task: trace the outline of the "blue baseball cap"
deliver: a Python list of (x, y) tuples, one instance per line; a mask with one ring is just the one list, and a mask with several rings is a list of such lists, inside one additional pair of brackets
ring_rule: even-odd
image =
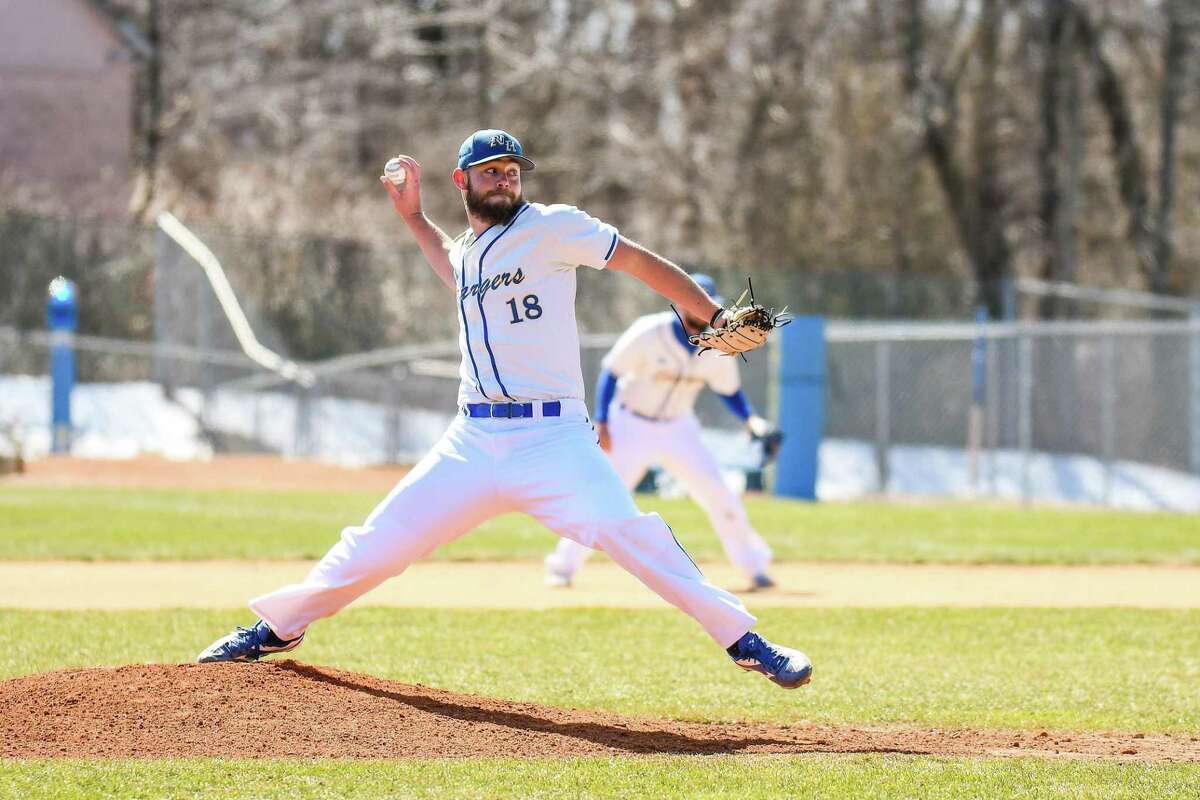
[(520, 142), (509, 133), (498, 129), (486, 129), (477, 131), (467, 138), (460, 147), (458, 157), (458, 167), (462, 169), (501, 158), (511, 158), (519, 162), (525, 171), (532, 171), (535, 167), (534, 162), (525, 156)]
[(691, 277), (709, 296), (716, 304), (724, 306), (725, 300), (717, 291), (715, 282), (711, 276), (701, 273), (692, 273)]

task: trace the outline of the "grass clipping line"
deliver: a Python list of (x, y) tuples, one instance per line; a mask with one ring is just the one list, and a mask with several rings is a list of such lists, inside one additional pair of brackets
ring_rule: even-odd
[(1200, 737), (1089, 732), (1014, 731), (813, 725), (712, 724), (632, 717), (597, 711), (566, 709), (451, 692), (286, 660), (255, 664), (157, 664), (55, 671), (0, 682), (0, 758), (144, 758), (393, 758), (606, 756), (664, 754), (691, 755), (780, 753), (899, 753), (954, 756), (1045, 756), (1154, 762), (1177, 761), (1200, 762)]

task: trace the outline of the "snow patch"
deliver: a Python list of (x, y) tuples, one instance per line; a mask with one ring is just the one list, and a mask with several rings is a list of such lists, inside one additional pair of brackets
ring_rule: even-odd
[[(82, 457), (127, 458), (149, 453), (180, 460), (211, 458), (212, 450), (198, 422), (202, 413), (206, 427), (253, 440), (266, 449), (291, 457), (307, 457), (347, 465), (378, 464), (393, 459), (413, 463), (430, 449), (454, 417), (453, 413), (406, 408), (386, 408), (376, 403), (332, 397), (317, 397), (310, 403), (308, 421), (298, 420), (296, 396), (287, 392), (215, 392), (206, 399), (197, 389), (179, 389), (175, 403), (165, 397), (159, 384), (149, 382), (78, 384), (72, 396), (72, 414), (75, 427), (71, 454)], [(881, 488), (874, 447), (870, 442), (830, 439), (821, 443), (817, 495), (823, 500), (845, 500), (879, 494), (1021, 501), (1027, 474), (1030, 499), (1035, 502), (1097, 504), (1126, 509), (1200, 512), (1200, 476), (1122, 460), (1110, 466), (1091, 456), (1030, 453), (1028, 459), (1019, 451), (1004, 450), (981, 454), (977, 485), (970, 483), (968, 456), (963, 449), (902, 445), (890, 448), (888, 485)], [(50, 379), (45, 376), (0, 376), (0, 430), (10, 428), (21, 441), (27, 458), (41, 458), (50, 452)], [(745, 471), (757, 468), (760, 456), (757, 446), (740, 431), (705, 429), (704, 442), (720, 456), (736, 490), (744, 485)], [(0, 452), (11, 452), (11, 443), (0, 439)]]

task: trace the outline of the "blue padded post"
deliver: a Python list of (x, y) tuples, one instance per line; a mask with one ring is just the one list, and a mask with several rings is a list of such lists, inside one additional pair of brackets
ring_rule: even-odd
[(76, 379), (74, 336), (77, 325), (77, 295), (75, 283), (61, 276), (50, 282), (48, 289), (47, 312), (47, 326), (51, 334), (50, 357), (52, 419), (52, 453), (66, 453), (70, 451), (71, 439), (71, 395)]
[(798, 316), (788, 325), (779, 330), (781, 353), (778, 386), (779, 427), (784, 431), (785, 437), (778, 457), (774, 487), (775, 495), (815, 500), (818, 469), (818, 453), (824, 427), (826, 385), (826, 358), (825, 319), (818, 316)]

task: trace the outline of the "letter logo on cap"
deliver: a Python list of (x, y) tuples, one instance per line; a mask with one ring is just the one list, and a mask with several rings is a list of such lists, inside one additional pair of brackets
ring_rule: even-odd
[(509, 152), (515, 152), (516, 150), (515, 142), (508, 136), (501, 134), (493, 135), (489, 142), (489, 146), (494, 147), (502, 146)]

